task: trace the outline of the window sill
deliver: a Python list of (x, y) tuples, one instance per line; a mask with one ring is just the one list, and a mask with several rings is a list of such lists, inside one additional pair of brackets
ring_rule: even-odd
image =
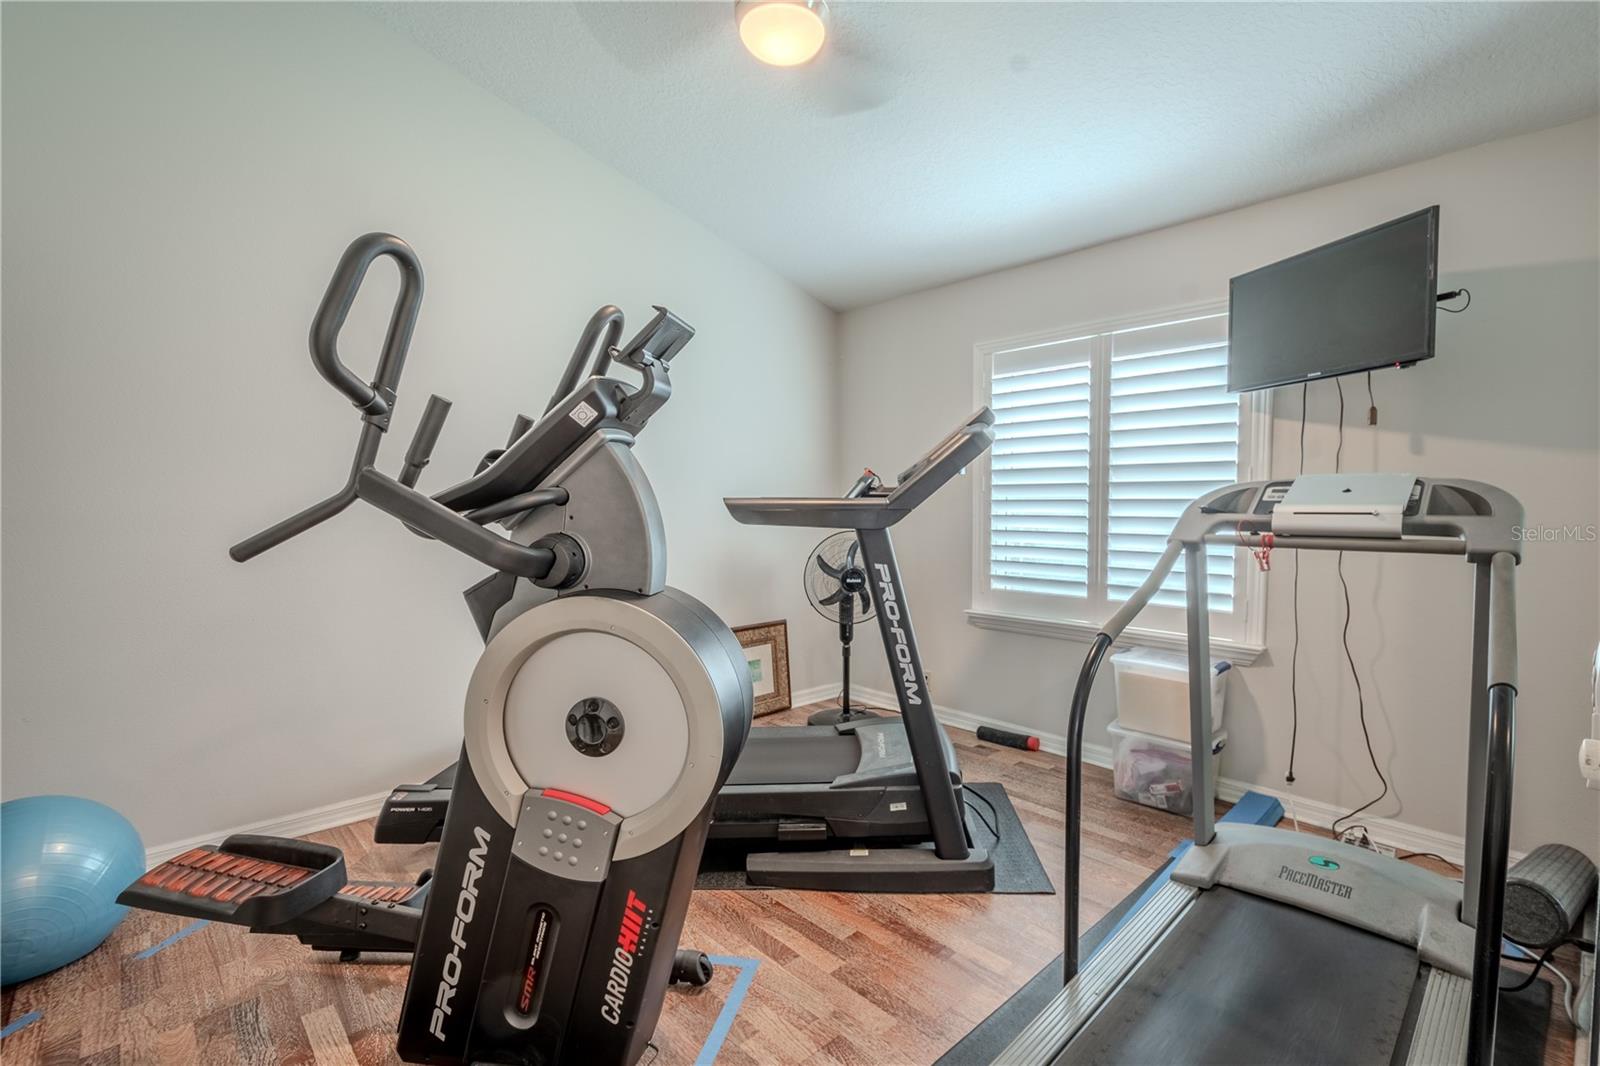
[[(968, 624), (987, 629), (1089, 643), (1100, 632), (1100, 627), (1089, 623), (1035, 617), (975, 609), (965, 611)], [(1187, 649), (1187, 639), (1183, 633), (1129, 627), (1117, 640), (1117, 646), (1135, 645), (1181, 651)], [(1210, 640), (1211, 652), (1237, 666), (1251, 666), (1265, 650), (1264, 646), (1214, 637)]]

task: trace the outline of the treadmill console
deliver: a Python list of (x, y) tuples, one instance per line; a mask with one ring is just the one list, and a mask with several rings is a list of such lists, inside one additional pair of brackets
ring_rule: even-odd
[[(1238, 483), (1220, 488), (1200, 498), (1179, 520), (1172, 537), (1188, 543), (1198, 536), (1215, 537), (1272, 533), (1286, 548), (1294, 538), (1333, 537), (1384, 539), (1442, 538), (1462, 540), (1471, 559), (1484, 559), (1502, 551), (1520, 559), (1521, 542), (1516, 534), (1524, 512), (1515, 498), (1494, 486), (1472, 480), (1406, 475), (1381, 475), (1382, 481), (1362, 499), (1364, 474), (1331, 479), (1325, 475), (1306, 475), (1302, 478)], [(1348, 501), (1327, 490), (1348, 484), (1353, 489)]]
[[(1271, 516), (1279, 503), (1283, 501), (1293, 484), (1293, 479), (1270, 482), (1263, 489), (1250, 513), (1260, 516)], [(1424, 479), (1418, 478), (1413, 483), (1403, 516), (1409, 518), (1419, 516), (1425, 488)]]
[(965, 467), (988, 450), (994, 440), (994, 414), (986, 407), (980, 408), (901, 474), (896, 486), (885, 486), (869, 469), (843, 497), (724, 498), (725, 505), (735, 520), (746, 524), (783, 525), (843, 529), (886, 529), (907, 515)]

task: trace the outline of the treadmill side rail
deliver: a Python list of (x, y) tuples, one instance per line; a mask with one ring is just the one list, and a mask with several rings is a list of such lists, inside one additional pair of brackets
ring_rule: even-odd
[(1195, 888), (1170, 881), (1133, 914), (995, 1059), (996, 1066), (1045, 1066), (1055, 1060), (1062, 1050), (1152, 948), (1181, 918), (1200, 893)]
[(1471, 981), (1433, 968), (1429, 971), (1423, 993), (1423, 998), (1406, 1059), (1406, 1066), (1437, 1066), (1463, 1062), (1466, 1058)]

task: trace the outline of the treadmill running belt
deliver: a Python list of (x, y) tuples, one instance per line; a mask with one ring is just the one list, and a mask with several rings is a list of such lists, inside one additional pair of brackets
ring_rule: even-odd
[(1275, 902), (1219, 887), (1205, 892), (1057, 1059), (1057, 1063), (1200, 1063), (1227, 1066), (1250, 1063), (1343, 1064), (1388, 1064), (1397, 1042), (1419, 966), (1414, 948)]

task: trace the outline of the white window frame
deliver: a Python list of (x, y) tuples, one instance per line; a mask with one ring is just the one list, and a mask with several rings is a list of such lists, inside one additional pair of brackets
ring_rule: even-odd
[[(988, 455), (973, 465), (973, 539), (971, 606), (966, 612), (968, 623), (983, 628), (1080, 641), (1090, 641), (1120, 604), (993, 589), (990, 583), (991, 467)], [(1109, 418), (1104, 414), (1109, 398), (1111, 333), (1228, 313), (1228, 300), (1213, 300), (1137, 315), (1104, 320), (979, 343), (974, 347), (974, 394), (977, 405), (991, 403), (994, 355), (1024, 347), (1095, 337), (1091, 358), (1095, 413), (1091, 420), (1091, 454), (1104, 456), (1108, 447)], [(1264, 575), (1248, 551), (1236, 549), (1232, 613), (1210, 616), (1213, 653), (1248, 666), (1264, 651), (1266, 599)], [(1271, 390), (1260, 390), (1240, 395), (1238, 480), (1242, 482), (1269, 478), (1272, 435)], [(1187, 647), (1183, 611), (1150, 608), (1140, 616), (1144, 625), (1128, 627), (1117, 643), (1181, 650)], [(1105, 551), (1104, 508), (1091, 508), (1090, 556)], [(1091, 492), (1106, 492), (1100, 462), (1091, 465)]]

